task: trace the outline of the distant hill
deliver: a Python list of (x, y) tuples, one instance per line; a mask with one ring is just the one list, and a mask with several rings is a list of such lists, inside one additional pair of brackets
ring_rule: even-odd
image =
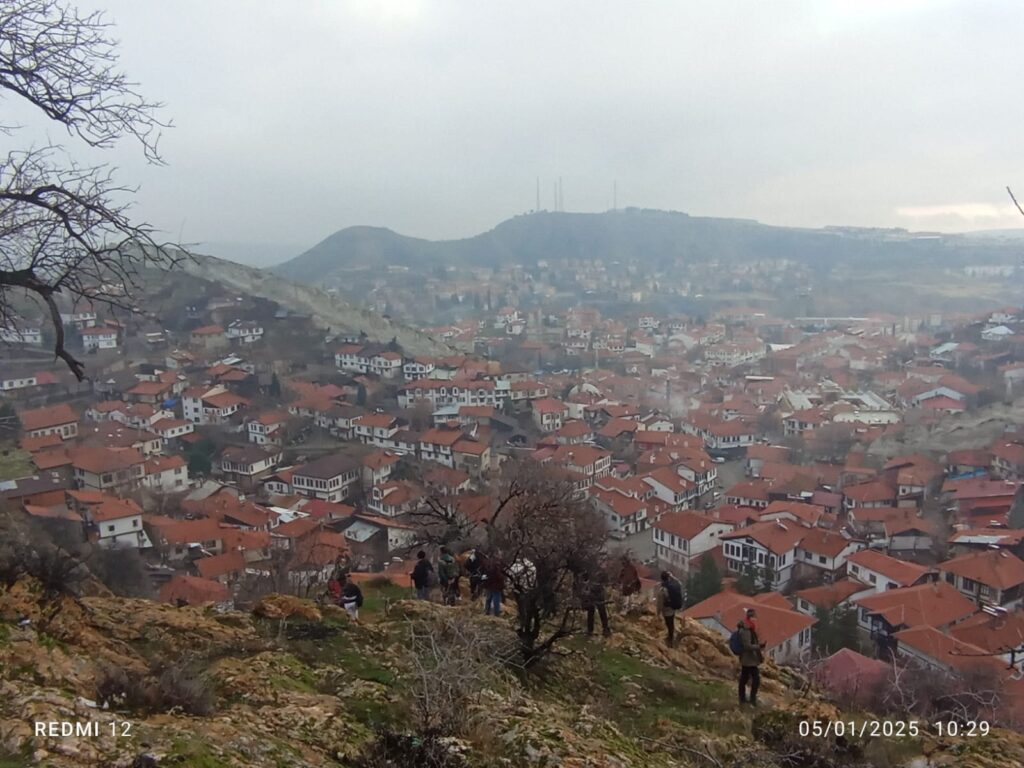
[(543, 212), (513, 217), (487, 232), (462, 240), (434, 241), (404, 236), (385, 228), (359, 226), (342, 229), (300, 255), (275, 268), (278, 273), (303, 282), (330, 282), (341, 278), (347, 270), (387, 265), (429, 268), (442, 264), (492, 266), (510, 263), (533, 264), (539, 259), (596, 258), (608, 261), (642, 260), (655, 265), (715, 260), (734, 262), (787, 258), (826, 268), (842, 262), (876, 266), (901, 262), (939, 266), (1020, 259), (1018, 249), (1008, 242), (956, 235), (845, 227), (806, 229), (771, 226), (750, 220), (698, 217), (676, 212), (631, 209), (601, 213), (559, 213)]

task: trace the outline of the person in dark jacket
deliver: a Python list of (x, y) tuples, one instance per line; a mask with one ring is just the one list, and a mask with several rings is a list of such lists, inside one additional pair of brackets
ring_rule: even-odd
[(360, 588), (355, 582), (350, 579), (345, 579), (341, 592), (340, 601), (341, 606), (346, 610), (353, 620), (358, 620), (359, 610), (363, 603), (363, 596)]
[(478, 550), (473, 550), (469, 554), (464, 563), (464, 567), (469, 579), (470, 593), (471, 600), (475, 600), (481, 594), (481, 587), (483, 580), (483, 573), (484, 559)]
[(661, 583), (657, 595), (657, 607), (664, 620), (667, 631), (667, 646), (674, 647), (675, 635), (675, 622), (676, 612), (682, 609), (684, 604), (682, 584), (667, 570), (661, 573)]
[(619, 584), (622, 595), (626, 597), (639, 593), (641, 589), (641, 583), (638, 571), (636, 567), (627, 555), (623, 555), (621, 561), (621, 566), (619, 574)]
[(414, 586), (416, 590), (416, 598), (422, 600), (429, 600), (430, 582), (434, 569), (431, 563), (427, 560), (425, 551), (421, 550), (417, 554), (417, 561), (410, 575)]
[(583, 576), (577, 583), (577, 594), (582, 608), (586, 611), (587, 623), (587, 636), (593, 636), (595, 629), (595, 612), (600, 616), (603, 634), (606, 638), (611, 635), (607, 609), (606, 589), (601, 572), (595, 574)]
[(484, 561), (482, 572), (482, 582), (485, 593), (485, 614), (497, 616), (501, 613), (503, 591), (505, 587), (505, 569), (499, 553), (494, 553)]
[[(742, 649), (739, 657), (741, 666), (738, 691), (740, 705), (748, 703), (756, 707), (760, 680), (759, 666), (764, 662), (763, 652), (765, 645), (759, 639), (757, 632), (756, 610), (750, 607), (746, 612), (746, 618), (737, 623), (737, 628)], [(750, 684), (749, 701), (746, 694), (747, 683)]]
[(447, 605), (453, 605), (458, 601), (459, 593), (460, 567), (458, 563), (447, 547), (442, 547), (437, 570), (439, 584), (441, 588), (443, 602)]

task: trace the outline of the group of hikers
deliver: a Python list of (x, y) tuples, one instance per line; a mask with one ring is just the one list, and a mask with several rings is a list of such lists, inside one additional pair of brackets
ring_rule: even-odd
[[(441, 547), (436, 569), (424, 550), (417, 551), (415, 565), (409, 574), (418, 600), (430, 600), (433, 587), (438, 585), (444, 605), (455, 605), (462, 600), (462, 578), (467, 576), (470, 600), (475, 602), (483, 594), (485, 615), (500, 616), (506, 583), (506, 565), (498, 551), (488, 555), (475, 548), (456, 557), (447, 547)], [(739, 658), (741, 667), (738, 691), (740, 704), (756, 705), (765, 645), (758, 637), (756, 611), (749, 607), (729, 639), (729, 647)], [(577, 579), (574, 585), (575, 596), (586, 617), (586, 634), (594, 636), (596, 620), (600, 620), (603, 636), (611, 636), (611, 629), (607, 607), (609, 570), (601, 568)], [(657, 610), (665, 622), (667, 646), (674, 647), (676, 643), (676, 615), (685, 608), (685, 591), (681, 582), (667, 569), (661, 572), (656, 597)], [(331, 600), (342, 607), (356, 620), (363, 601), (362, 591), (340, 568), (328, 581), (328, 592)], [(617, 580), (620, 593), (628, 600), (640, 595), (642, 585), (638, 570), (625, 554), (620, 561)]]

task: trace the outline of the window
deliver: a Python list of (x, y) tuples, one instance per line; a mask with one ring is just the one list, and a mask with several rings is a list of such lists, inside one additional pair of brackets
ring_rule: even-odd
[(820, 554), (818, 559), (820, 564), (826, 564), (826, 557)]
[(114, 532), (115, 528), (115, 526), (113, 525), (108, 525), (107, 529), (109, 533), (110, 532)]
[(860, 608), (860, 621), (867, 624), (868, 618), (868, 608)]
[(139, 522), (137, 518), (133, 518), (132, 521), (132, 526), (133, 528), (137, 528), (139, 524)]
[(850, 571), (855, 574), (859, 574), (859, 567), (855, 564), (850, 564)]
[(952, 585), (955, 585), (955, 574), (948, 571), (945, 575), (946, 582)]
[(870, 583), (875, 584), (877, 580), (875, 575), (873, 574), (869, 574), (869, 579)]

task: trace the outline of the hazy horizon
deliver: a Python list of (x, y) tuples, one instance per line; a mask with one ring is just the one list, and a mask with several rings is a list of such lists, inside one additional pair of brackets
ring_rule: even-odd
[(749, 218), (780, 226), (844, 225), (956, 232), (1024, 226), (1004, 189), (1024, 182), (1016, 133), (1024, 115), (1007, 55), (1015, 51), (1024, 8), (1011, 2), (975, 3), (955, 1), (739, 3), (701, 7), (568, 2), (553, 6), (532, 2), (473, 4), (419, 0), (356, 0), (287, 5), (258, 1), (153, 3), (80, 2), (80, 8), (105, 8), (121, 43), (123, 67), (148, 98), (167, 102), (163, 115), (176, 123), (161, 142), (168, 167), (148, 167), (129, 144), (108, 154), (124, 184), (140, 186), (136, 214), (185, 242), (310, 246), (347, 225), (384, 226), (406, 235), (440, 240), (471, 236), (536, 206), (536, 178), (541, 177), (541, 207), (552, 208), (553, 184), (562, 177), (567, 212), (598, 212), (612, 208), (615, 181), (619, 205), (685, 211), (693, 215)]

